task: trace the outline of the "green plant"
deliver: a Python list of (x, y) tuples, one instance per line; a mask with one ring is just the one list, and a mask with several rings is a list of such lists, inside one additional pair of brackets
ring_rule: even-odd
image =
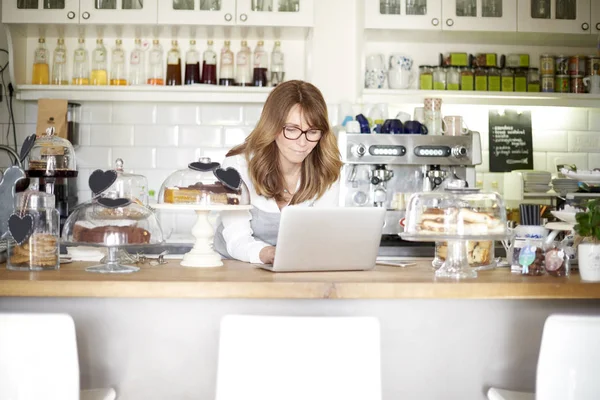
[(586, 207), (587, 207), (585, 212), (578, 212), (576, 215), (576, 219), (577, 223), (574, 228), (575, 232), (581, 237), (589, 239), (596, 244), (600, 244), (600, 201), (596, 200), (591, 200), (587, 202)]

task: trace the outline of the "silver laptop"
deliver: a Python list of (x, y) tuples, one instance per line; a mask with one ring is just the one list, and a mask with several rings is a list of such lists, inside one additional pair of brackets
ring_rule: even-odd
[(375, 266), (385, 218), (385, 209), (372, 207), (366, 208), (330, 208), (296, 207), (291, 206), (283, 208), (279, 229), (274, 264), (258, 265), (259, 267), (276, 272), (317, 271), (367, 270)]

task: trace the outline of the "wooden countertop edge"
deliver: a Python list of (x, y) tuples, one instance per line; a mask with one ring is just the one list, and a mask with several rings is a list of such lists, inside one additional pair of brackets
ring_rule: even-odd
[(584, 283), (574, 285), (561, 282), (553, 283), (540, 283), (482, 282), (473, 285), (457, 284), (453, 282), (271, 282), (179, 282), (121, 281), (16, 281), (0, 281), (0, 297), (53, 297), (112, 298), (157, 298), (238, 299), (402, 299), (488, 299), (492, 300), (555, 299), (600, 299), (600, 285)]

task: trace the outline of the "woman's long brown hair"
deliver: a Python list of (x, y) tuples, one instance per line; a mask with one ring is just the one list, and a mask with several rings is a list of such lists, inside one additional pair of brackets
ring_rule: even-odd
[(235, 147), (228, 152), (227, 156), (243, 154), (248, 162), (249, 174), (257, 194), (280, 201), (284, 201), (283, 195), (285, 184), (279, 161), (279, 151), (275, 140), (282, 130), (289, 112), (295, 105), (299, 105), (306, 120), (311, 128), (323, 130), (323, 135), (319, 142), (303, 162), (300, 188), (292, 197), (290, 204), (297, 204), (308, 200), (320, 198), (339, 178), (342, 165), (336, 139), (329, 124), (326, 104), (320, 90), (310, 83), (298, 80), (293, 80), (282, 83), (275, 87), (266, 100), (261, 116), (255, 128), (241, 145)]

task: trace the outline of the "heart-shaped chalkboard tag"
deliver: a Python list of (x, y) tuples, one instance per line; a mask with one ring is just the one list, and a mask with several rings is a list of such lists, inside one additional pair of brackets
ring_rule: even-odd
[(32, 215), (25, 215), (23, 218), (16, 214), (12, 214), (9, 218), (8, 225), (9, 231), (11, 235), (18, 245), (21, 245), (28, 240), (31, 235), (33, 230), (34, 221)]
[(214, 170), (214, 169), (219, 167), (221, 165), (217, 162), (205, 162), (199, 161), (201, 162), (193, 162), (189, 164), (188, 163), (188, 168), (197, 171), (209, 171)]
[(35, 143), (36, 139), (36, 134), (32, 134), (25, 139), (22, 144), (20, 154), (20, 161), (23, 162), (27, 158)]
[(215, 169), (213, 172), (217, 179), (227, 187), (233, 190), (239, 190), (242, 182), (241, 176), (237, 170), (231, 167), (225, 169), (219, 168)]
[(95, 195), (101, 193), (107, 189), (116, 181), (117, 177), (116, 171), (112, 170), (103, 171), (98, 169), (91, 174), (89, 178), (89, 186), (91, 190)]
[(131, 204), (131, 200), (126, 198), (117, 198), (115, 199), (106, 197), (102, 197), (97, 200), (97, 202), (103, 206), (108, 208), (112, 208), (125, 207)]

